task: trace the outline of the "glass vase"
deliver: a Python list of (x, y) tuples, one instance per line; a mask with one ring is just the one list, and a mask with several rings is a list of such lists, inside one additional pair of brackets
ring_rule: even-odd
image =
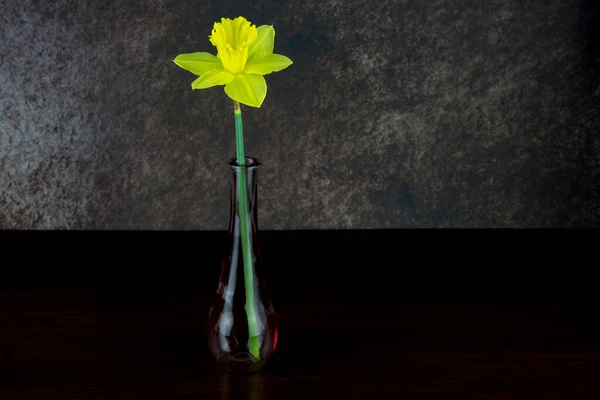
[(267, 287), (266, 276), (259, 249), (257, 218), (257, 171), (261, 164), (257, 159), (247, 157), (245, 165), (239, 165), (234, 158), (228, 163), (232, 171), (230, 186), (230, 217), (227, 252), (222, 265), (215, 298), (210, 308), (207, 324), (208, 345), (211, 352), (220, 368), (231, 372), (252, 372), (262, 368), (271, 357), (276, 347), (278, 329), (274, 309)]

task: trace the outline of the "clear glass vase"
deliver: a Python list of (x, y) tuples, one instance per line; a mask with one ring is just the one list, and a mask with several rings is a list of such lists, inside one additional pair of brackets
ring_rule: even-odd
[(232, 170), (230, 204), (230, 219), (228, 241), (228, 250), (222, 265), (216, 295), (210, 309), (207, 324), (208, 345), (220, 368), (231, 372), (250, 372), (258, 370), (271, 358), (276, 346), (278, 330), (274, 308), (267, 288), (266, 275), (260, 255), (257, 233), (257, 171), (261, 164), (257, 159), (246, 157), (246, 165), (239, 165), (234, 158), (228, 163)]

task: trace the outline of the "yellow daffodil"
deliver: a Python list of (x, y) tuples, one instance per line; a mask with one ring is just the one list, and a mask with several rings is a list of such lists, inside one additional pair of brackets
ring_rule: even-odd
[(173, 60), (176, 65), (198, 76), (192, 83), (192, 89), (204, 89), (219, 85), (224, 85), (224, 91), (233, 100), (249, 106), (260, 108), (267, 94), (267, 86), (264, 75), (285, 69), (293, 63), (290, 59), (282, 55), (273, 53), (275, 31), (272, 25), (264, 25), (257, 27), (253, 25), (242, 16), (232, 19), (222, 17), (221, 22), (215, 22), (212, 33), (209, 37), (210, 41), (217, 49), (217, 55), (203, 52), (180, 54)]

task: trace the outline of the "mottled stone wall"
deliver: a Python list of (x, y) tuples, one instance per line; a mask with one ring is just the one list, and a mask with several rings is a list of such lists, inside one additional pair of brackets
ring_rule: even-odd
[(252, 7), (236, 1), (148, 1), (10, 0), (0, 3), (0, 228), (35, 229), (182, 229), (221, 230), (227, 228), (229, 195), (228, 159), (234, 154), (234, 124), (231, 103), (220, 88), (191, 91), (193, 76), (170, 62), (179, 53), (214, 50), (207, 39), (215, 20), (243, 15), (257, 24), (273, 24), (276, 30), (275, 51), (289, 56), (295, 63), (284, 71), (267, 76), (268, 96), (260, 110), (243, 107), (247, 154), (259, 157), (259, 217), (261, 229), (391, 228), (406, 227), (548, 227), (599, 226), (600, 108), (598, 33), (598, 7), (593, 1), (453, 0), (385, 0), (256, 1)]

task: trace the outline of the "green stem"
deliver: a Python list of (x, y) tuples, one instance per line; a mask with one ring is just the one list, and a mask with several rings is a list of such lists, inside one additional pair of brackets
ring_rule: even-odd
[(246, 298), (246, 311), (248, 316), (249, 342), (250, 351), (256, 358), (260, 358), (258, 346), (258, 331), (255, 301), (253, 264), (252, 251), (249, 233), (247, 192), (246, 175), (246, 165), (244, 152), (242, 116), (239, 102), (234, 101), (234, 111), (236, 130), (236, 152), (237, 162), (241, 169), (238, 179), (238, 197), (239, 211), (240, 229), (244, 270), (244, 275)]

